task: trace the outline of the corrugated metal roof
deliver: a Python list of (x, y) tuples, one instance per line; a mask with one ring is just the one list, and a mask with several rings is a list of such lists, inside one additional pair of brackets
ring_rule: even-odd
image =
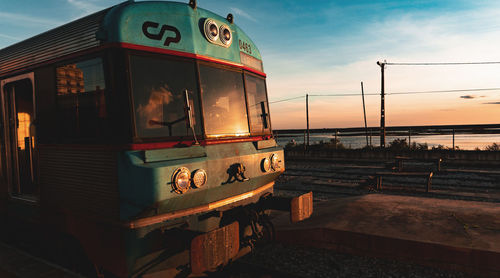
[[(262, 71), (260, 52), (251, 40), (237, 25), (230, 23), (227, 19), (201, 8), (194, 10), (187, 4), (164, 1), (143, 1), (139, 2), (125, 2), (72, 22), (0, 50), (0, 76), (5, 76), (67, 55), (97, 47), (105, 43), (125, 43), (142, 46), (153, 47), (160, 50), (171, 50), (202, 55), (246, 65)], [(220, 25), (229, 26), (233, 35), (233, 43), (228, 46), (222, 46), (218, 43), (211, 43), (206, 39), (203, 31), (199, 25), (201, 20), (208, 19), (214, 20)], [(257, 59), (257, 63), (246, 63), (241, 60), (240, 52)], [(145, 29), (152, 34), (159, 35), (160, 39), (145, 35)], [(174, 43), (166, 44), (167, 39), (178, 38)], [(158, 26), (145, 27), (147, 22), (157, 24)]]
[(14, 71), (41, 63), (80, 51), (89, 49), (100, 45), (100, 41), (96, 37), (96, 33), (99, 29), (103, 18), (109, 9), (106, 9), (46, 32), (13, 45), (0, 50), (0, 76)]

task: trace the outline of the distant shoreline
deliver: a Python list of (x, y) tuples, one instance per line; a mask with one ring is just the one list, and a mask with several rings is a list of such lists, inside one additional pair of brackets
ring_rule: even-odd
[[(454, 145), (456, 149), (465, 150), (474, 150), (478, 149), (483, 150), (494, 143), (500, 143), (500, 134), (476, 134), (472, 133), (464, 134), (457, 133), (453, 136), (452, 134), (414, 134), (412, 133), (410, 137), (409, 134), (386, 134), (386, 148), (395, 140), (405, 140), (408, 145), (415, 143), (423, 145), (427, 145), (429, 149), (436, 148), (446, 148), (453, 149)], [(338, 135), (336, 140), (346, 148), (351, 149), (361, 149), (367, 147), (365, 134), (359, 135), (343, 134), (343, 136)], [(298, 145), (304, 144), (305, 138), (304, 134), (282, 134), (274, 137), (280, 145), (285, 146), (293, 141)], [(310, 145), (319, 144), (328, 144), (335, 140), (335, 136), (331, 133), (311, 133), (309, 139)], [(369, 145), (373, 147), (380, 147), (380, 138), (378, 134), (372, 134), (371, 138), (368, 136)]]
[[(472, 124), (468, 125), (436, 125), (414, 126), (386, 126), (386, 136), (403, 136), (411, 134), (412, 135), (433, 135), (462, 134), (500, 134), (500, 124)], [(337, 134), (337, 136), (366, 136), (366, 134), (374, 136), (378, 136), (380, 133), (380, 127), (370, 127), (366, 128), (362, 127), (354, 127), (350, 128), (333, 128), (309, 129), (309, 134), (330, 133), (333, 135)], [(285, 135), (293, 136), (295, 134), (302, 135), (308, 130), (304, 129), (277, 129), (272, 132), (279, 137)]]

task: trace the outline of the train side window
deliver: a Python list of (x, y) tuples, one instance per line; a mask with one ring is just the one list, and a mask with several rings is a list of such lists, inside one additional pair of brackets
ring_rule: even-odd
[(89, 60), (68, 64), (56, 68), (57, 92), (57, 112), (60, 123), (60, 135), (64, 138), (93, 138), (104, 135), (106, 131), (107, 114), (106, 103), (106, 88), (102, 58), (95, 58)]

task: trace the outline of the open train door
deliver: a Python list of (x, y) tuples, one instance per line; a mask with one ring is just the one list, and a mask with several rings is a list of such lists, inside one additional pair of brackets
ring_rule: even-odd
[(1, 132), (1, 156), (2, 154), (1, 164), (2, 176), (7, 185), (7, 189), (12, 199), (18, 199), (29, 202), (38, 202), (39, 196), (39, 190), (37, 178), (37, 149), (35, 129), (35, 98), (34, 77), (34, 73), (29, 73), (6, 79), (0, 81), (1, 89), (2, 106), (1, 121), (2, 125)]

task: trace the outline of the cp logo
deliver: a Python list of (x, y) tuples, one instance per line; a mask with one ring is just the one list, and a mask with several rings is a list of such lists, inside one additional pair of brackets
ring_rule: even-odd
[(172, 26), (168, 25), (162, 25), (162, 26), (159, 32), (155, 34), (148, 31), (149, 28), (158, 28), (159, 24), (159, 23), (149, 21), (145, 21), (142, 26), (142, 30), (145, 36), (148, 38), (155, 40), (161, 40), (163, 37), (165, 32), (168, 31), (175, 33), (175, 37), (169, 36), (167, 36), (164, 42), (164, 45), (167, 46), (171, 43), (176, 43), (180, 41), (181, 39), (181, 35), (178, 29)]

